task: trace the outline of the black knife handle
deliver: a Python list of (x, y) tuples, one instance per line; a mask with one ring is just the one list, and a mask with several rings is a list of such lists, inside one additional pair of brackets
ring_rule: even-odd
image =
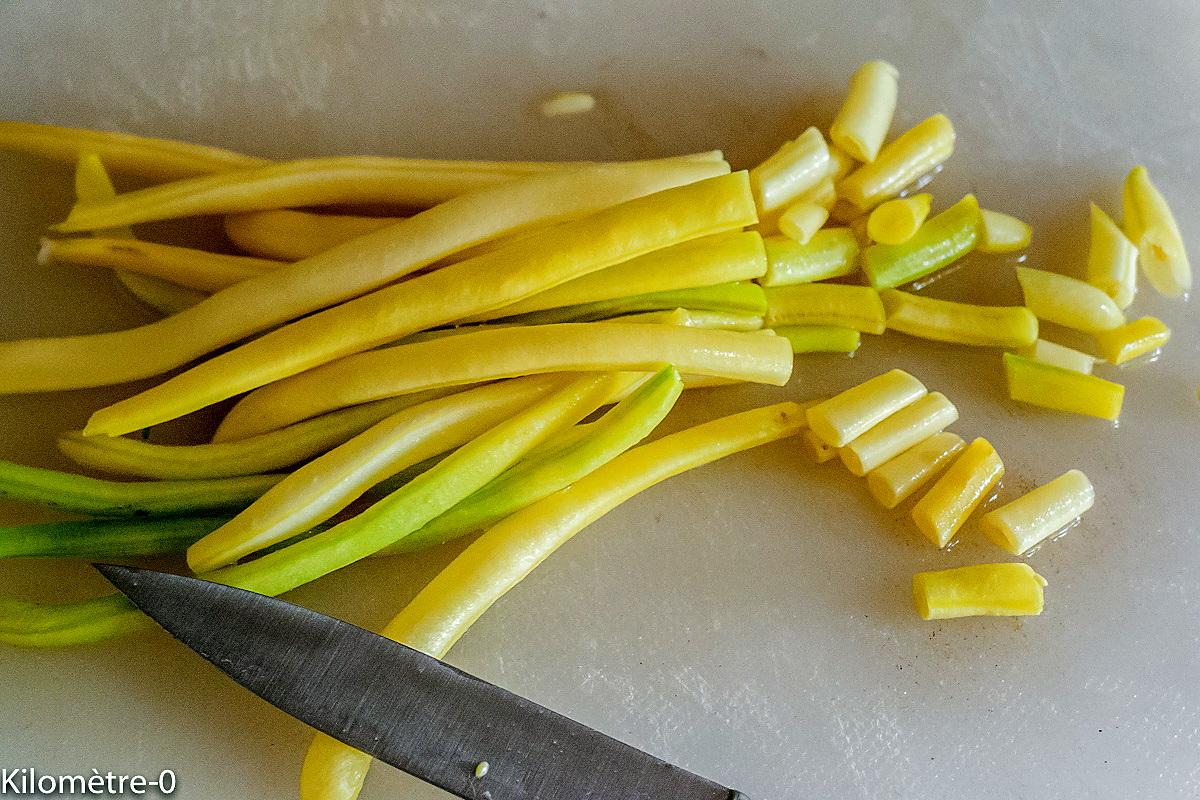
[(736, 790), (730, 790), (728, 800), (750, 800), (747, 796), (740, 792)]

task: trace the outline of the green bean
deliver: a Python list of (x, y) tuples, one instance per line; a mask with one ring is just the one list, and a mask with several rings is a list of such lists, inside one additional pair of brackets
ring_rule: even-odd
[(284, 477), (276, 474), (201, 480), (129, 482), (116, 482), (0, 461), (0, 498), (35, 503), (71, 512), (109, 517), (152, 516), (174, 516), (209, 510), (243, 508)]
[(223, 524), (229, 517), (178, 517), (155, 520), (104, 519), (65, 521), (5, 527), (0, 528), (0, 558), (25, 557), (58, 557), (104, 559), (175, 554), (183, 551), (192, 543)]
[[(247, 563), (227, 567), (202, 576), (207, 579), (275, 596), (369, 556), (423, 526), (484, 486), (557, 431), (572, 424), (597, 406), (597, 398), (612, 393), (614, 375), (590, 375), (579, 379), (475, 439), (360, 514), (329, 529)], [(62, 604), (40, 604), (12, 599), (0, 599), (0, 643), (28, 646), (56, 646), (90, 642), (140, 630), (147, 622), (122, 595), (112, 595), (85, 601)]]

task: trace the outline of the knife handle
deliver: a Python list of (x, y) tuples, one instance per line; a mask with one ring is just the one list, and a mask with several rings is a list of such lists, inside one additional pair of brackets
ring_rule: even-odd
[(747, 796), (740, 792), (736, 790), (730, 790), (728, 800), (750, 800)]

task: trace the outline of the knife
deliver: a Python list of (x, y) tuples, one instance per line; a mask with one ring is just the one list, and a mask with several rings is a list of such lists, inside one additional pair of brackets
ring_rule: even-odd
[(429, 783), (468, 800), (747, 800), (742, 794), (666, 762), (420, 652), (353, 625), (274, 598), (198, 579), (125, 566), (97, 564), (96, 568), (150, 618), (247, 689), (306, 724)]

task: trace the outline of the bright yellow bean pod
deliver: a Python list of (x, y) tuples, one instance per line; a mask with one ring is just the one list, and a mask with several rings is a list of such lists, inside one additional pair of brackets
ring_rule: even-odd
[(807, 409), (806, 417), (809, 427), (826, 443), (835, 448), (844, 446), (884, 420), (927, 394), (927, 389), (920, 381), (908, 373), (898, 369), (893, 369), (844, 391)]
[(834, 180), (831, 176), (827, 176), (820, 181), (816, 186), (800, 197), (802, 200), (819, 206), (825, 209), (827, 212), (833, 207), (837, 200), (836, 187)]
[(861, 335), (859, 331), (852, 328), (833, 326), (794, 326), (788, 325), (773, 327), (776, 334), (788, 340), (794, 354), (813, 353), (853, 353), (860, 347)]
[(867, 220), (867, 234), (870, 239), (883, 245), (900, 245), (910, 240), (917, 232), (927, 217), (931, 208), (932, 195), (924, 192), (904, 198), (884, 202), (871, 211)]
[(839, 449), (838, 454), (843, 463), (852, 474), (861, 477), (943, 430), (958, 419), (958, 409), (941, 393), (932, 391), (888, 417)]
[[(459, 320), (490, 308), (511, 304), (558, 284), (666, 246), (742, 227), (755, 219), (745, 173), (736, 173), (702, 181), (610, 207), (587, 217), (543, 231), (539, 236), (402, 282), (287, 325), (200, 364), (140, 394), (94, 413), (85, 430), (88, 435), (118, 435), (177, 417), (224, 399), (345, 356), (396, 340), (414, 332)], [(397, 225), (345, 246), (390, 236), (404, 225)], [(276, 272), (296, 272), (296, 265)]]
[(987, 209), (980, 209), (981, 220), (980, 235), (977, 248), (980, 252), (996, 254), (1013, 252), (1026, 248), (1032, 239), (1032, 226), (1013, 216)]
[[(899, 245), (873, 244), (863, 250), (863, 268), (871, 285), (877, 288), (891, 288), (915, 281), (932, 274), (963, 257), (976, 247), (981, 226), (978, 202), (973, 195), (968, 194), (952, 206), (924, 222), (909, 240)], [(870, 216), (867, 220), (867, 237), (870, 238)]]
[(615, 323), (567, 323), (537, 326), (521, 326), (469, 333), (360, 353), (265, 386), (247, 395), (234, 406), (219, 428), (213, 441), (228, 441), (262, 433), (345, 406), (432, 388), (524, 375), (565, 371), (653, 370), (668, 362), (686, 374), (780, 385), (786, 384), (792, 369), (792, 352), (785, 339), (760, 333)]
[(660, 249), (554, 286), (515, 303), (496, 308), (458, 320), (463, 325), (545, 310), (649, 293), (715, 285), (735, 281), (751, 280), (763, 276), (767, 269), (767, 260), (762, 237), (755, 232), (740, 232), (709, 236)]
[(983, 306), (936, 299), (890, 289), (881, 292), (880, 296), (887, 313), (887, 328), (920, 338), (974, 346), (999, 347), (1025, 347), (1034, 343), (1038, 336), (1038, 320), (1030, 310), (1022, 306), (1012, 307)]
[(1124, 324), (1125, 318), (1119, 307), (1105, 292), (1083, 281), (1053, 272), (1018, 266), (1016, 272), (1025, 300), (1025, 305), (1040, 319), (1088, 333), (1110, 330)]
[[(403, 208), (426, 208), (467, 193), (480, 191), (527, 175), (569, 171), (585, 165), (520, 162), (468, 162), (362, 156), (338, 156), (287, 162), (181, 180), (125, 193), (102, 204), (77, 205), (55, 230), (68, 233), (161, 220), (204, 215), (218, 215), (283, 208), (335, 205), (380, 205)], [(695, 164), (690, 156), (670, 160)]]
[(887, 136), (896, 107), (898, 94), (898, 70), (890, 63), (883, 61), (871, 61), (863, 64), (851, 77), (846, 98), (830, 128), (830, 138), (835, 145), (857, 160), (870, 163), (875, 160)]
[(991, 444), (983, 438), (977, 438), (961, 452), (927, 492), (913, 507), (911, 515), (921, 533), (939, 548), (945, 548), (957, 532), (1000, 480), (1004, 473), (1003, 463)]
[(1089, 354), (1042, 339), (1038, 339), (1031, 345), (1015, 351), (1020, 355), (1043, 363), (1086, 374), (1092, 373), (1096, 359)]
[(1114, 329), (1097, 333), (1094, 338), (1101, 357), (1113, 364), (1121, 364), (1143, 355), (1156, 351), (1165, 345), (1170, 339), (1171, 331), (1162, 321), (1154, 317), (1146, 316)]
[(805, 429), (800, 433), (799, 438), (802, 448), (812, 461), (817, 464), (823, 464), (837, 458), (837, 449), (827, 444), (814, 432), (810, 429)]
[(828, 218), (828, 209), (818, 204), (806, 201), (801, 201), (788, 207), (778, 218), (778, 226), (780, 231), (789, 238), (803, 245), (809, 243), (813, 236), (822, 226)]
[(1182, 236), (1175, 218), (1165, 199), (1151, 181), (1145, 167), (1140, 165), (1133, 168), (1127, 177), (1123, 188), (1124, 228), (1128, 237), (1138, 249), (1140, 267), (1153, 287), (1161, 294), (1170, 297), (1179, 297), (1192, 288), (1192, 271)]
[(782, 208), (814, 188), (829, 175), (833, 168), (825, 139), (816, 128), (810, 127), (796, 139), (787, 142), (775, 153), (750, 171), (751, 185), (759, 211), (764, 214)]
[(882, 334), (886, 325), (885, 313), (877, 292), (870, 287), (828, 283), (810, 283), (788, 286), (766, 288), (768, 307), (765, 319), (767, 327), (786, 326), (831, 326), (851, 328), (865, 333)]
[(894, 508), (938, 475), (965, 446), (964, 439), (950, 432), (943, 431), (933, 435), (870, 471), (867, 476), (867, 485), (870, 492), (881, 505), (889, 509)]
[(262, 257), (290, 261), (297, 261), (316, 255), (352, 239), (381, 229), (399, 221), (399, 217), (376, 217), (314, 213), (290, 209), (276, 209), (228, 215), (224, 219), (224, 228), (228, 237), (239, 249)]
[(14, 121), (0, 121), (0, 150), (27, 154), (67, 164), (75, 163), (83, 155), (94, 154), (113, 170), (121, 174), (134, 175), (157, 181), (167, 181), (196, 176), (258, 167), (268, 164), (268, 160), (219, 148), (166, 139), (139, 136), (123, 133)]
[(847, 153), (834, 145), (828, 143), (827, 147), (831, 161), (829, 180), (834, 184), (836, 196), (836, 185), (857, 166), (856, 160)]
[(499, 162), (467, 167), (456, 163), (363, 156), (339, 156), (316, 159), (306, 159), (198, 177), (127, 192), (104, 204), (77, 205), (55, 230), (69, 233), (176, 218), (269, 210), (281, 208), (338, 205), (381, 205), (401, 208), (428, 207), (466, 193), (497, 185), (524, 174)]
[(759, 282), (766, 287), (808, 283), (851, 274), (858, 270), (858, 257), (860, 246), (857, 238), (852, 231), (846, 228), (827, 228), (816, 232), (805, 245), (785, 236), (768, 237), (764, 241), (767, 264), (766, 272)]
[(165, 445), (128, 437), (85, 437), (79, 431), (60, 434), (57, 442), (59, 450), (74, 462), (105, 472), (146, 478), (174, 480), (230, 477), (279, 471), (324, 453), (403, 409), (453, 393), (463, 387), (454, 387), (388, 399), (346, 408), (256, 437), (220, 444)]
[[(193, 544), (187, 551), (188, 564), (197, 574), (216, 569), (299, 534), (331, 518), (374, 485), (408, 467), (469, 442), (542, 397), (565, 387), (575, 376), (546, 375), (490, 384), (404, 409), (294, 471), (223, 526)], [(618, 375), (601, 384), (590, 402), (579, 407), (580, 420), (630, 385), (637, 376)]]
[(740, 331), (759, 331), (763, 329), (764, 319), (761, 315), (676, 308), (669, 311), (647, 312), (616, 317), (598, 321), (609, 323), (664, 324), (684, 327)]
[[(167, 316), (177, 313), (196, 304), (205, 298), (206, 294), (196, 290), (186, 288), (158, 278), (118, 269), (116, 276), (123, 286), (143, 304)], [(77, 162), (74, 179), (77, 202), (101, 202), (109, 200), (116, 196), (115, 188), (101, 159), (94, 153), (84, 153)], [(136, 240), (135, 234), (128, 226), (96, 232), (109, 237), (125, 240)]]
[[(57, 390), (111, 384), (158, 374), (190, 362), (216, 349), (301, 316), (363, 294), (476, 245), (537, 226), (590, 213), (624, 201), (728, 172), (727, 163), (679, 160), (573, 170), (529, 177), (443, 203), (386, 229), (359, 238), (301, 262), (229, 287), (180, 314), (124, 332), (0, 343), (0, 394)], [(718, 198), (708, 198), (718, 203), (716, 213), (726, 210)], [(498, 266), (494, 252), (489, 263)], [(437, 304), (437, 297), (421, 301)]]
[(867, 212), (883, 201), (896, 196), (904, 189), (935, 169), (952, 155), (955, 142), (955, 131), (949, 119), (940, 113), (923, 121), (884, 146), (872, 163), (862, 165), (842, 180), (838, 187), (838, 195), (851, 203), (861, 212)]
[(957, 618), (975, 616), (1017, 616), (1042, 614), (1046, 580), (1025, 563), (1002, 563), (977, 565), (938, 571), (917, 573), (913, 579), (913, 600), (918, 614), (925, 620)]
[(1090, 241), (1087, 265), (1087, 281), (1110, 296), (1120, 309), (1125, 309), (1132, 303), (1137, 291), (1137, 270), (1138, 250), (1109, 216), (1093, 202), (1090, 206)]
[(996, 545), (1015, 555), (1023, 555), (1035, 546), (1072, 523), (1093, 506), (1095, 498), (1094, 488), (1088, 478), (1079, 470), (1073, 469), (1053, 480), (1028, 492), (1019, 498), (987, 513), (981, 519), (981, 529)]
[(1119, 419), (1125, 392), (1125, 386), (1098, 377), (1043, 363), (1012, 353), (1004, 353), (1003, 358), (1009, 396), (1014, 400), (1050, 409), (1092, 416), (1113, 421)]
[[(440, 573), (381, 631), (382, 635), (440, 658), (464, 633), (494, 603), (575, 534), (629, 498), (670, 477), (731, 454), (796, 434), (802, 427), (803, 413), (795, 403), (782, 403), (714, 420), (629, 450), (568, 487), (508, 517), (478, 538)], [(370, 756), (319, 733), (306, 755), (301, 777), (301, 797), (310, 800), (350, 800), (357, 796), (371, 762)]]
[(280, 267), (284, 262), (207, 252), (196, 249), (131, 239), (102, 237), (76, 237), (63, 239), (44, 239), (38, 258), (40, 264), (55, 263), (123, 270), (164, 279), (181, 286), (208, 292), (217, 291), (246, 279)]

